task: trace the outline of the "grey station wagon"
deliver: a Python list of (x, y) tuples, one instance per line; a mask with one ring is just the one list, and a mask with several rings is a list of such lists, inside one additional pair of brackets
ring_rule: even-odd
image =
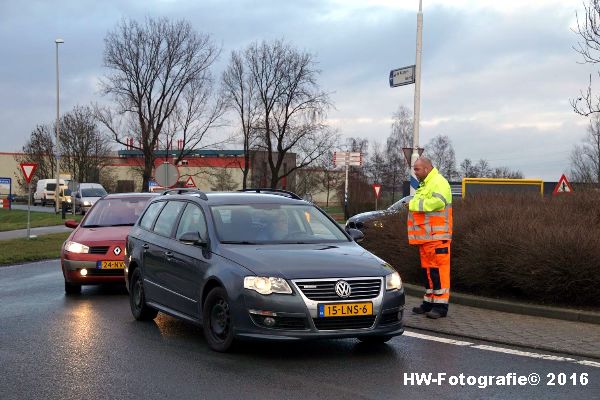
[(357, 338), (362, 341), (381, 343), (403, 333), (402, 319), (405, 296), (400, 276), (390, 265), (358, 245), (362, 233), (356, 230), (345, 231), (321, 209), (290, 192), (258, 189), (237, 192), (211, 193), (182, 189), (169, 191), (151, 201), (129, 234), (126, 246), (125, 273), (133, 316), (138, 320), (151, 320), (160, 311), (202, 326), (208, 346), (217, 351), (227, 351), (235, 341), (242, 339), (258, 339), (295, 340), (321, 338)]

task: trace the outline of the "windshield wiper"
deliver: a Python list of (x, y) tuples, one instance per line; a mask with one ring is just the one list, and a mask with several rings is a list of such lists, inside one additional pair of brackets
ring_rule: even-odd
[(132, 226), (135, 224), (133, 223), (119, 223), (121, 224), (117, 224), (107, 225), (112, 227), (123, 226)]
[(223, 241), (220, 243), (225, 244), (240, 244), (249, 245), (253, 245), (264, 244), (262, 243), (255, 242), (249, 241)]
[(82, 227), (91, 228), (104, 227), (107, 225), (92, 224), (88, 224), (90, 225), (82, 225)]

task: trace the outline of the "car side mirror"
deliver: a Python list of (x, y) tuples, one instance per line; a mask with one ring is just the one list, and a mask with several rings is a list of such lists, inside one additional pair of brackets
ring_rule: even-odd
[(185, 232), (177, 239), (184, 244), (205, 246), (207, 242), (202, 239), (198, 231), (191, 231), (189, 232)]
[(356, 243), (361, 242), (364, 238), (364, 233), (357, 229), (355, 229), (351, 228), (347, 230), (347, 232)]
[(65, 221), (65, 226), (73, 229), (78, 227), (79, 223), (77, 221), (70, 219)]

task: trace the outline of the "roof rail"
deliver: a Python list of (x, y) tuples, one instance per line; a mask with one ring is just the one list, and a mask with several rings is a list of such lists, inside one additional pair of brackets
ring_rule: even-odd
[(203, 200), (208, 200), (208, 199), (207, 195), (203, 192), (197, 189), (193, 188), (176, 188), (174, 189), (170, 189), (166, 190), (161, 193), (162, 195), (166, 195), (187, 194), (197, 194)]
[(293, 192), (280, 189), (262, 188), (252, 188), (248, 189), (243, 189), (237, 190), (241, 192), (246, 192), (261, 193), (278, 195), (298, 200), (303, 200), (303, 199)]

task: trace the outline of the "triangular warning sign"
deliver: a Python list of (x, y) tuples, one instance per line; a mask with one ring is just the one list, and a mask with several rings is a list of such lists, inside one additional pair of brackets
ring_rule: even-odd
[(374, 190), (377, 199), (378, 199), (380, 195), (381, 185), (379, 184), (373, 184), (372, 186)]
[(189, 176), (185, 184), (185, 187), (188, 188), (195, 188), (196, 186), (196, 185), (192, 177), (193, 176)]
[(32, 177), (37, 167), (37, 164), (33, 163), (21, 163), (20, 166), (24, 176), (27, 183), (30, 183)]
[(553, 191), (553, 195), (565, 193), (570, 193), (574, 192), (572, 187), (568, 181), (565, 175), (563, 174), (559, 180)]

